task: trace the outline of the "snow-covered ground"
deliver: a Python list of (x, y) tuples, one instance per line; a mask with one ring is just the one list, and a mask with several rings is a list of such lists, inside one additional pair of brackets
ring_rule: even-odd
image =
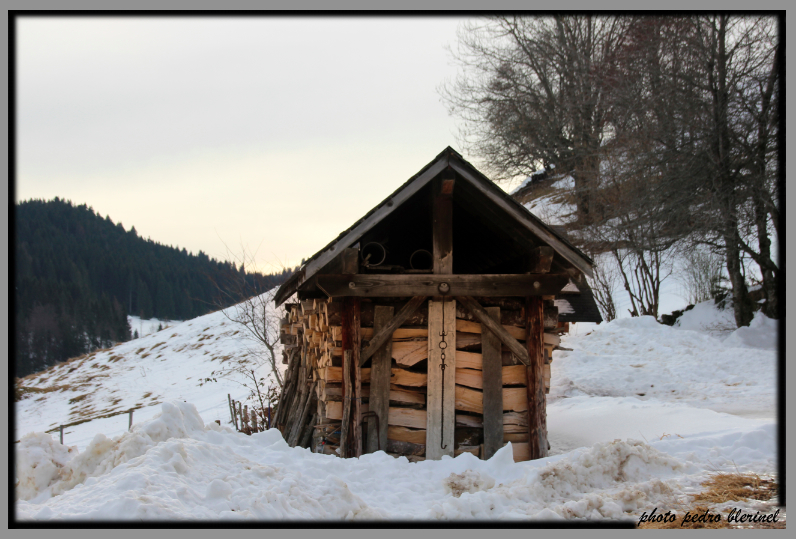
[[(574, 350), (554, 352), (551, 393), (548, 397), (548, 426), (552, 457), (514, 464), (510, 448), (504, 448), (486, 463), (466, 453), (454, 458), (414, 463), (379, 452), (356, 459), (342, 459), (287, 446), (276, 430), (248, 436), (229, 429), (226, 395), (241, 399), (247, 391), (226, 379), (200, 386), (197, 382), (211, 374), (224, 356), (245, 353), (241, 333), (220, 313), (213, 313), (160, 332), (61, 367), (28, 383), (40, 388), (63, 385), (69, 388), (34, 395), (17, 403), (17, 519), (231, 519), (631, 519), (654, 507), (676, 509), (714, 471), (752, 471), (767, 476), (776, 473), (775, 362), (773, 322), (760, 318), (750, 328), (714, 335), (706, 331), (660, 325), (650, 318), (622, 319), (564, 338), (561, 345)], [(132, 430), (126, 433), (127, 415), (85, 423), (66, 430), (64, 447), (56, 435), (41, 432), (71, 419), (69, 399), (86, 394), (75, 406), (91, 403), (95, 411), (150, 403), (136, 414)], [(773, 512), (772, 503), (736, 502), (734, 506)]]
[(132, 336), (137, 332), (139, 337), (141, 337), (155, 333), (167, 327), (173, 326), (181, 323), (183, 321), (167, 320), (163, 320), (155, 318), (149, 319), (143, 319), (137, 316), (128, 315), (128, 322), (130, 326)]

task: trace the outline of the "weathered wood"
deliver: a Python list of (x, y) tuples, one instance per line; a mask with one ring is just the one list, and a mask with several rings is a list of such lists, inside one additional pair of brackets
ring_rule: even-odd
[[(429, 301), (428, 377), (427, 394), (427, 437), (426, 458), (437, 461), (444, 455), (453, 456), (454, 448), (455, 408), (456, 329), (456, 302), (453, 298), (442, 301)], [(443, 331), (445, 335), (446, 348), (440, 348)], [(442, 359), (444, 350), (444, 370)], [(443, 307), (444, 309), (444, 326), (443, 323)]]
[(426, 431), (423, 429), (413, 429), (400, 426), (388, 425), (388, 439), (425, 445), (426, 441)]
[(389, 397), (390, 403), (403, 404), (416, 404), (425, 406), (426, 400), (426, 395), (422, 393), (412, 391), (408, 391), (403, 388), (399, 389), (395, 386), (390, 388)]
[(237, 430), (237, 423), (233, 409), (233, 407), (231, 397), (229, 393), (228, 395), (228, 402), (231, 415), (231, 419)]
[[(374, 412), (378, 418), (378, 422), (369, 422), (367, 442), (365, 449), (365, 453), (372, 453), (381, 448), (387, 447), (388, 423), (387, 419), (391, 394), (390, 386), (391, 370), (391, 355), (392, 341), (390, 335), (383, 344), (373, 355), (371, 368), (369, 406), (370, 411)], [(375, 310), (374, 331), (377, 333), (387, 326), (393, 318), (393, 308), (386, 306), (377, 306)]]
[(309, 448), (314, 430), (314, 427), (318, 421), (319, 417), (318, 413), (315, 412), (307, 425), (298, 445), (304, 448)]
[[(465, 386), (455, 385), (455, 405), (457, 410), (479, 413), (483, 414), (483, 392)], [(504, 411), (509, 410), (518, 412), (527, 410), (528, 406), (526, 388), (502, 388), (502, 406)]]
[[(480, 322), (464, 320), (457, 320), (457, 324), (456, 327), (458, 332), (464, 332), (482, 334), (482, 325)], [(525, 340), (525, 329), (524, 324), (522, 327), (513, 325), (507, 325), (503, 324), (503, 328), (513, 337), (518, 340)], [(484, 310), (495, 309), (500, 310), (500, 307), (488, 307)]]
[(391, 351), (392, 357), (399, 365), (412, 366), (421, 361), (428, 358), (428, 344), (427, 340), (393, 342)]
[(547, 457), (546, 406), (543, 373), (544, 357), (543, 359), (544, 339), (543, 314), (543, 300), (538, 297), (528, 297), (526, 310), (527, 320), (527, 332), (526, 344), (530, 360), (527, 371), (527, 387), (529, 439), (528, 454), (528, 459), (535, 459)]
[(347, 248), (342, 250), (340, 257), (341, 267), (340, 273), (345, 274), (357, 274), (359, 266), (359, 248)]
[(353, 275), (332, 274), (318, 276), (317, 280), (327, 294), (333, 297), (375, 297), (428, 296), (439, 295), (439, 284), (448, 283), (450, 296), (522, 296), (555, 294), (567, 284), (569, 277), (565, 274), (537, 274), (529, 275), (501, 274), (467, 275), (363, 274)]
[(428, 386), (428, 375), (424, 373), (419, 373), (397, 368), (391, 370), (392, 375), (390, 380), (392, 384), (401, 386), (420, 387)]
[[(480, 298), (481, 306), (501, 306), (501, 323), (507, 325), (524, 326), (525, 320), (525, 302), (524, 297), (520, 299), (514, 297), (489, 296)], [(374, 309), (376, 304), (393, 306), (397, 312), (412, 298), (397, 300), (393, 297), (377, 299), (378, 303), (364, 301), (361, 305), (361, 328), (372, 328), (374, 319)], [(321, 310), (324, 314), (324, 323), (332, 328), (333, 332), (338, 331), (341, 324), (342, 301), (338, 301), (324, 303)], [(423, 304), (404, 322), (403, 326), (423, 326), (427, 329), (428, 317), (427, 305)], [(461, 306), (457, 306), (457, 318), (465, 320), (475, 320), (472, 314)], [(367, 336), (363, 332), (362, 340), (369, 340), (372, 334)], [(334, 340), (340, 340), (338, 332)]]
[(395, 453), (406, 456), (411, 455), (416, 455), (418, 456), (425, 455), (425, 444), (420, 444), (390, 439), (386, 441), (386, 451), (390, 453)]
[(390, 321), (376, 331), (367, 349), (362, 352), (358, 365), (361, 367), (387, 340), (391, 338), (394, 331), (403, 324), (406, 319), (425, 301), (426, 296), (417, 296), (412, 298)]
[(390, 407), (388, 414), (388, 425), (401, 426), (419, 429), (427, 429), (427, 412), (424, 410), (420, 410), (409, 408)]
[(432, 188), (432, 241), (433, 273), (438, 275), (442, 274), (448, 275), (453, 273), (453, 200), (450, 194), (443, 192), (443, 182), (441, 176), (433, 179)]
[(530, 452), (529, 444), (526, 442), (511, 442), (514, 461), (517, 462), (522, 462), (532, 460)]
[[(482, 458), (486, 460), (492, 457), (502, 446), (503, 431), (502, 424), (503, 404), (502, 399), (503, 395), (501, 343), (497, 336), (485, 327), (482, 331), (482, 351), (483, 365), (482, 369), (483, 397), (483, 416), (484, 426), (483, 431), (484, 435), (483, 440), (484, 452)], [(500, 320), (500, 307), (488, 307), (484, 310), (498, 325)]]
[[(339, 445), (341, 449), (340, 456), (344, 458), (348, 456), (347, 450), (350, 427), (351, 406), (352, 384), (350, 378), (345, 376), (343, 382), (343, 404), (340, 443)], [(352, 351), (345, 349), (343, 359), (343, 372), (348, 373), (350, 369)]]
[(462, 427), (483, 428), (483, 421), (481, 416), (475, 416), (457, 413), (455, 421), (457, 427)]
[[(510, 350), (519, 360), (528, 365), (530, 361), (528, 350), (526, 349), (499, 324), (489, 317), (484, 309), (478, 304), (476, 300), (468, 296), (457, 297), (458, 301), (465, 305), (479, 320), (484, 325), (497, 336), (500, 341), (507, 346)], [(541, 324), (541, 315), (538, 320)]]
[(549, 272), (554, 256), (554, 248), (547, 246), (541, 246), (532, 250), (529, 255), (529, 273), (545, 273)]
[(481, 353), (462, 351), (457, 351), (457, 369), (471, 369), (482, 370), (482, 366), (483, 362)]
[[(526, 369), (524, 365), (501, 366), (502, 386), (520, 385), (525, 386), (527, 382)], [(480, 369), (464, 369), (456, 368), (456, 384), (478, 389), (483, 389), (483, 376)], [(462, 352), (457, 352), (457, 365), (461, 365), (459, 354)]]

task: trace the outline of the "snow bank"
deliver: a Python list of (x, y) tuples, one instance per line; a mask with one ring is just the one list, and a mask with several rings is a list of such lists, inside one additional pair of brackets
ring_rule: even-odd
[[(724, 340), (702, 332), (674, 328), (657, 323), (652, 316), (620, 319), (598, 325), (589, 335), (564, 336), (562, 345), (574, 351), (554, 351), (551, 367), (552, 385), (549, 400), (578, 396), (631, 397), (681, 403), (696, 407), (742, 415), (774, 418), (776, 408), (776, 352), (769, 348), (754, 351), (736, 346), (736, 340), (744, 336)], [(764, 333), (757, 328), (748, 328), (759, 336)], [(765, 329), (770, 328), (766, 322), (758, 322)]]
[(510, 446), (503, 447), (490, 461), (482, 461), (467, 453), (454, 458), (414, 463), (379, 452), (356, 459), (341, 459), (287, 446), (277, 430), (246, 436), (212, 423), (205, 427), (193, 404), (164, 403), (159, 417), (136, 426), (132, 431), (112, 440), (98, 436), (84, 453), (60, 446), (45, 435), (28, 435), (20, 449), (17, 471), (17, 517), (21, 519), (90, 519), (105, 520), (170, 519), (405, 519), (628, 518), (630, 513), (653, 504), (668, 492), (666, 483), (689, 466), (645, 443), (631, 440), (600, 443), (563, 456), (515, 464)]

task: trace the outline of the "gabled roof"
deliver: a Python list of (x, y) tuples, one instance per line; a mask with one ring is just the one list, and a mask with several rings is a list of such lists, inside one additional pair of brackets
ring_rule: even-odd
[(289, 298), (302, 284), (311, 278), (345, 249), (357, 243), (360, 238), (414, 195), (445, 169), (449, 167), (456, 171), (459, 176), (467, 181), (483, 196), (489, 199), (517, 223), (549, 245), (562, 257), (588, 276), (592, 276), (593, 261), (554, 229), (544, 223), (496, 185), (450, 147), (446, 147), (440, 154), (391, 194), (332, 241), (308, 259), (302, 267), (282, 285), (275, 296), (275, 304), (279, 305)]

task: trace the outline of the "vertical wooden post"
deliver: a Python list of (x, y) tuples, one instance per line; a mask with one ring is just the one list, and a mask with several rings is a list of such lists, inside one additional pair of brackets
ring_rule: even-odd
[(346, 297), (343, 301), (341, 316), (342, 334), (341, 338), (343, 353), (347, 350), (351, 352), (351, 361), (348, 367), (343, 368), (343, 378), (350, 380), (349, 390), (343, 389), (343, 398), (351, 401), (351, 413), (348, 420), (348, 430), (349, 434), (345, 448), (341, 449), (341, 456), (350, 457), (360, 456), (362, 451), (361, 418), (361, 371), (359, 367), (359, 360), (361, 352), (361, 333), (360, 328), (361, 313), (360, 298)]
[[(483, 451), (481, 457), (484, 461), (490, 458), (503, 446), (503, 402), (502, 363), (501, 342), (498, 337), (484, 326), (482, 326), (482, 347), (483, 405), (483, 415), (484, 437)], [(500, 323), (500, 307), (485, 307), (486, 311), (491, 318)]]
[(130, 410), (129, 411), (128, 430), (129, 431), (130, 431), (133, 423), (133, 409), (132, 409)]
[(347, 448), (349, 444), (351, 401), (350, 397), (351, 393), (351, 380), (347, 373), (349, 372), (351, 363), (351, 350), (343, 350), (343, 407), (339, 450), (339, 455), (343, 458), (348, 457)]
[[(444, 328), (442, 323), (443, 301), (429, 301), (428, 349), (427, 406), (426, 453), (425, 458), (429, 460), (438, 460), (444, 455), (453, 456), (454, 452), (456, 341), (456, 301), (448, 298), (444, 303), (445, 315)], [(445, 353), (444, 388), (443, 392), (443, 374), (441, 356), (443, 350), (440, 346), (442, 331), (445, 331)]]
[(544, 356), (543, 299), (539, 296), (529, 296), (526, 300), (526, 343), (530, 360), (530, 364), (527, 368), (528, 426), (529, 430), (529, 456), (530, 460), (547, 457), (546, 400), (543, 374)]
[(241, 427), (237, 430), (242, 433), (244, 429), (243, 416), (242, 406), (240, 402), (237, 402), (237, 414), (240, 421), (239, 422), (239, 427)]
[(244, 430), (247, 434), (251, 433), (249, 422), (248, 404), (244, 406), (243, 418)]
[(62, 446), (63, 444), (63, 436), (64, 426), (62, 425), (60, 425), (60, 442)]
[[(379, 449), (386, 450), (387, 444), (390, 382), (391, 374), (391, 359), (392, 339), (390, 338), (382, 347), (373, 354), (371, 368), (369, 406), (369, 411), (375, 413), (378, 418), (377, 422), (371, 418), (368, 423), (368, 434), (366, 448), (366, 453), (373, 453)], [(387, 325), (393, 316), (394, 308), (390, 306), (375, 306), (374, 313), (374, 334), (379, 332), (381, 328)], [(378, 431), (375, 429), (378, 424)]]
[(231, 420), (234, 424), (235, 422), (235, 420), (234, 415), (232, 402), (230, 394), (228, 394), (228, 400), (229, 408), (231, 415)]
[(252, 432), (254, 433), (259, 432), (257, 422), (256, 408), (255, 410), (254, 408), (251, 416), (251, 420)]

